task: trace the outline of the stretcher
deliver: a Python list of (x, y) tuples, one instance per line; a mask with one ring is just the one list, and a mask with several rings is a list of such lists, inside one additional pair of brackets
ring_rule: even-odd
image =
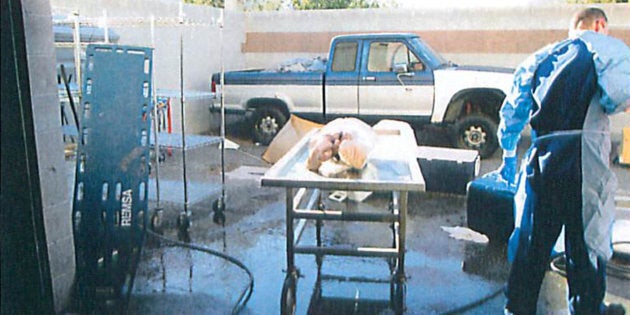
[[(325, 255), (385, 258), (390, 263), (392, 307), (398, 314), (404, 310), (405, 274), (404, 268), (408, 193), (425, 191), (425, 183), (415, 156), (416, 142), (414, 132), (407, 123), (388, 120), (383, 120), (373, 127), (377, 134), (376, 141), (365, 168), (360, 171), (333, 178), (324, 177), (308, 170), (305, 165), (309, 154), (308, 141), (317, 130), (312, 131), (304, 137), (273, 166), (265, 174), (261, 180), (261, 186), (281, 187), (286, 189), (286, 243), (287, 275), (284, 282), (281, 299), (281, 314), (291, 314), (295, 312), (296, 304), (295, 296), (299, 272), (295, 265), (295, 254), (314, 254), (319, 268)], [(391, 247), (363, 247), (345, 244), (335, 245), (324, 245), (321, 239), (322, 222), (328, 220), (362, 222), (377, 222), (390, 224), (392, 238)], [(325, 199), (329, 191), (338, 191), (363, 192), (367, 191), (391, 193), (391, 197), (387, 211), (379, 212), (343, 211), (326, 208)], [(316, 230), (316, 245), (301, 245), (300, 240), (306, 224), (314, 221)]]
[(139, 260), (148, 219), (149, 138), (152, 91), (151, 85), (153, 53), (151, 48), (102, 44), (90, 44), (86, 50), (86, 69), (83, 82), (82, 108), (76, 166), (73, 208), (73, 225), (76, 267), (76, 290), (80, 313), (121, 313), (125, 309), (131, 295), (135, 274)]

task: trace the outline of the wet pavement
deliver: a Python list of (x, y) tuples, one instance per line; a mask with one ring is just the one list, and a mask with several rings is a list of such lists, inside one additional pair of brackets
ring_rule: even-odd
[[(258, 158), (267, 147), (254, 145), (241, 131), (242, 125), (228, 125), (228, 137), (242, 146), (237, 150), (226, 150), (226, 225), (222, 227), (212, 222), (212, 203), (221, 195), (220, 154), (216, 146), (196, 148), (186, 152), (189, 203), (187, 208), (192, 214), (191, 238), (193, 243), (227, 254), (239, 260), (251, 270), (256, 282), (251, 298), (240, 314), (279, 314), (281, 293), (286, 270), (285, 193), (283, 189), (260, 186), (259, 178), (269, 165)], [(501, 292), (509, 270), (504, 247), (451, 238), (441, 227), (466, 227), (466, 196), (432, 193), (412, 193), (409, 197), (406, 256), (406, 314), (500, 314), (505, 300)], [(208, 254), (176, 247), (157, 246), (151, 241), (145, 248), (137, 273), (128, 314), (229, 314), (248, 283), (247, 275), (231, 263)], [(378, 258), (325, 256), (320, 271), (313, 255), (296, 255), (295, 263), (300, 272), (296, 296), (296, 314), (392, 314), (390, 284), (372, 280), (389, 278), (390, 269), (386, 259)], [(162, 221), (166, 236), (176, 239), (176, 217), (184, 208), (183, 168), (181, 152), (173, 149), (160, 166), (160, 206), (165, 214)], [(391, 232), (387, 224), (347, 223), (326, 223), (323, 230), (323, 243), (349, 243), (359, 245), (388, 245), (391, 241)], [(549, 271), (543, 285), (539, 302), (539, 314), (567, 314), (565, 278)], [(630, 310), (630, 281), (608, 276), (607, 301), (622, 303)], [(388, 195), (374, 194), (361, 203), (346, 200), (336, 206), (349, 209), (368, 208), (387, 210)], [(615, 166), (623, 194), (630, 196), (630, 168)], [(500, 163), (500, 152), (482, 162), (480, 174), (496, 169)], [(302, 239), (304, 244), (315, 243), (315, 224), (307, 223)], [(430, 134), (425, 144), (440, 145), (440, 135)], [(158, 206), (156, 191), (150, 193), (152, 210)], [(617, 218), (630, 220), (630, 210), (622, 210)], [(365, 281), (340, 281), (340, 277), (355, 277)], [(153, 179), (150, 190), (155, 188)]]

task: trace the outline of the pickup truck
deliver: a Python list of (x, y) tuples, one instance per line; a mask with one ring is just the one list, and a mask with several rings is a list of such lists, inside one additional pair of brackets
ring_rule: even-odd
[(384, 119), (394, 119), (406, 121), (416, 130), (426, 124), (439, 124), (447, 127), (454, 147), (477, 150), (483, 158), (493, 154), (498, 147), (496, 132), (499, 120), (498, 112), (511, 84), (513, 69), (476, 66), (458, 66), (443, 58), (415, 34), (366, 34), (362, 35), (343, 35), (332, 38), (329, 55), (323, 68), (309, 71), (285, 71), (249, 70), (224, 72), (222, 85), (219, 72), (212, 75), (211, 88), (216, 96), (210, 111), (220, 110), (220, 93), (223, 93), (225, 112), (229, 114), (243, 114), (251, 123), (254, 141), (268, 144), (292, 114), (315, 121), (324, 123), (339, 117), (357, 117), (369, 123)]

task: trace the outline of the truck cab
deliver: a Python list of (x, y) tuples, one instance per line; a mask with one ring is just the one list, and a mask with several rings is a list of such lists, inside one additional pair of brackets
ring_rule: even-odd
[(367, 121), (376, 121), (388, 116), (406, 116), (405, 120), (429, 122), (432, 113), (434, 90), (433, 68), (438, 67), (443, 61), (436, 55), (430, 53), (422, 53), (427, 46), (414, 35), (405, 36), (390, 34), (375, 34), (371, 35), (359, 35), (341, 36), (333, 39), (325, 77), (325, 111), (327, 116), (356, 115)]
[[(292, 113), (304, 118), (324, 123), (339, 117), (357, 117), (371, 124), (382, 119), (394, 119), (406, 121), (416, 130), (427, 123), (448, 126), (455, 147), (477, 150), (483, 158), (492, 155), (498, 147), (496, 132), (499, 121), (498, 112), (511, 84), (513, 69), (476, 66), (458, 66), (440, 56), (416, 34), (406, 33), (340, 35), (332, 39), (325, 68), (315, 71), (278, 73), (261, 70), (234, 71), (225, 73), (225, 107), (228, 112), (245, 112), (252, 123), (252, 131), (255, 141), (268, 144)], [(213, 74), (213, 87), (219, 80), (219, 74)]]

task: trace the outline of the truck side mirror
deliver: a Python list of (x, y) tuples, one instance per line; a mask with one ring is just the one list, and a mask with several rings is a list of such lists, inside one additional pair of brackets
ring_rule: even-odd
[(398, 74), (403, 73), (409, 73), (407, 64), (394, 64), (393, 71)]
[(398, 81), (401, 85), (401, 86), (405, 87), (405, 84), (401, 77), (414, 77), (416, 73), (412, 72), (409, 72), (406, 64), (402, 64), (400, 65), (395, 65), (394, 67), (395, 71), (397, 74), (396, 76)]

